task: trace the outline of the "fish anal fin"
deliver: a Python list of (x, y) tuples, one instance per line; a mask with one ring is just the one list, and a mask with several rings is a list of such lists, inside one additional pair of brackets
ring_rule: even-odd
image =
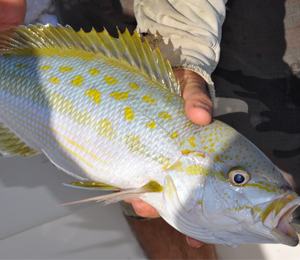
[(22, 155), (25, 157), (30, 157), (39, 153), (37, 150), (30, 147), (14, 133), (2, 123), (0, 123), (0, 155), (3, 157), (19, 156)]

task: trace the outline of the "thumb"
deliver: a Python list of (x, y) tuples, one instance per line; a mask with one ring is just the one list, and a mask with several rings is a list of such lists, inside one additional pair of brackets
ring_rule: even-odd
[(203, 78), (193, 71), (181, 69), (174, 71), (175, 78), (179, 80), (182, 92), (182, 96), (185, 101), (185, 111), (188, 118), (193, 122), (200, 125), (206, 125), (210, 123), (212, 119), (213, 104), (210, 98), (207, 88), (206, 83)]

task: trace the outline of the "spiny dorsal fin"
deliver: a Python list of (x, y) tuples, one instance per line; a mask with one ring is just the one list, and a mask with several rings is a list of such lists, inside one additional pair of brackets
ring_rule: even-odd
[(28, 146), (19, 138), (7, 128), (6, 129), (5, 125), (0, 123), (0, 155), (4, 157), (8, 157), (18, 155), (24, 155), (25, 157), (29, 157), (35, 155), (39, 153), (37, 150), (33, 149)]
[(160, 52), (158, 49), (152, 51), (147, 41), (142, 43), (136, 31), (131, 36), (127, 29), (122, 35), (119, 31), (119, 38), (117, 39), (109, 35), (106, 29), (98, 34), (94, 29), (90, 32), (86, 33), (82, 30), (76, 32), (70, 27), (54, 27), (50, 25), (42, 25), (34, 26), (32, 25), (27, 27), (22, 26), (5, 31), (0, 34), (0, 54), (43, 55), (59, 55), (74, 56), (92, 60), (100, 57), (104, 58), (114, 59), (141, 72), (146, 76), (157, 82), (160, 86), (169, 91), (178, 95), (181, 95), (180, 87), (174, 76), (172, 69), (168, 61), (164, 61)]
[(118, 192), (101, 196), (90, 198), (83, 200), (73, 202), (59, 205), (59, 206), (63, 206), (81, 203), (92, 201), (97, 201), (97, 202), (101, 201), (105, 201), (105, 204), (108, 204), (131, 198), (138, 197), (147, 193), (152, 192), (156, 192), (158, 193), (163, 191), (163, 186), (160, 185), (157, 181), (153, 180), (150, 181), (150, 182), (139, 188), (135, 189)]

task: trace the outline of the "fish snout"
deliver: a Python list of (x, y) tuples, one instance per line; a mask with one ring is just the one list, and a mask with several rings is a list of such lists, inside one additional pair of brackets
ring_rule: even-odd
[(293, 193), (291, 194), (287, 194), (270, 202), (265, 203), (254, 206), (251, 211), (254, 223), (260, 222), (264, 227), (268, 229), (270, 233), (273, 237), (275, 242), (282, 243), (287, 245), (294, 246), (298, 245), (299, 241), (297, 234), (290, 224), (293, 218), (292, 215), (293, 211), (300, 205), (300, 197)]

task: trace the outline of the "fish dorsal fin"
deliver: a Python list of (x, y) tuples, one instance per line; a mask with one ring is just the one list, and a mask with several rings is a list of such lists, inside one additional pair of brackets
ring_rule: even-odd
[(49, 56), (54, 55), (80, 57), (84, 59), (93, 60), (100, 57), (117, 61), (124, 65), (129, 66), (137, 70), (157, 83), (165, 89), (180, 96), (181, 94), (180, 87), (174, 76), (172, 69), (168, 61), (164, 61), (158, 48), (152, 51), (147, 41), (142, 43), (137, 31), (131, 36), (127, 28), (123, 34), (119, 32), (119, 38), (115, 38), (109, 35), (106, 29), (99, 33), (94, 30), (86, 34), (83, 30), (76, 32), (69, 26), (65, 27), (60, 26), (56, 27), (49, 25), (32, 26), (22, 26), (5, 31), (0, 34), (0, 54), (40, 55)]
[(6, 128), (4, 124), (0, 123), (0, 153), (2, 157), (7, 157), (20, 155), (24, 155), (25, 157), (29, 157), (35, 155), (39, 153), (38, 151), (28, 146), (19, 138), (12, 132), (11, 133), (10, 129)]

